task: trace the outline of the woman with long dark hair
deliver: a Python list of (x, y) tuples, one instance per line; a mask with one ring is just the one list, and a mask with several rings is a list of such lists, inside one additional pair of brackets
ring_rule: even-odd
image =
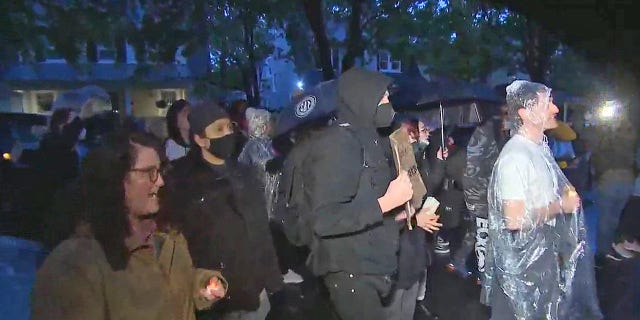
[(155, 216), (159, 208), (158, 191), (163, 185), (160, 144), (153, 136), (145, 133), (118, 133), (106, 140), (104, 145), (91, 151), (84, 162), (80, 179), (80, 203), (91, 230), (87, 234), (75, 236), (63, 242), (53, 250), (37, 274), (32, 296), (32, 319), (195, 319), (195, 308), (204, 309), (225, 295), (226, 283), (219, 272), (193, 268), (185, 239), (179, 232), (169, 230), (165, 233), (156, 232)]

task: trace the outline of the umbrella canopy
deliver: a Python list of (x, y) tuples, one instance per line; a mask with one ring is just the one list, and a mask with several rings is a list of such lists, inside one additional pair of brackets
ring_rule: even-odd
[(89, 97), (94, 98), (105, 100), (109, 100), (110, 96), (108, 92), (103, 88), (95, 85), (89, 85), (78, 89), (74, 90), (84, 95)]
[(330, 116), (336, 111), (338, 103), (337, 80), (329, 80), (331, 81), (322, 82), (315, 86), (307, 90), (302, 94), (298, 96), (287, 106), (281, 110), (277, 118), (275, 133), (278, 136), (289, 132), (299, 127)]
[[(479, 123), (483, 120), (483, 116), (488, 114), (482, 110), (489, 108), (498, 108), (494, 105), (472, 103), (459, 104), (455, 105), (451, 104), (447, 105), (443, 105), (443, 118), (445, 126), (462, 126), (473, 125)], [(440, 127), (440, 113), (439, 108), (429, 108), (425, 109), (399, 111), (401, 114), (414, 119), (421, 119), (433, 123), (437, 123), (436, 127)]]
[(398, 110), (410, 109), (414, 108), (422, 97), (423, 93), (432, 91), (430, 84), (422, 75), (415, 61), (412, 61), (407, 70), (401, 73), (385, 73), (386, 75), (391, 77), (394, 81), (390, 89), (390, 101), (395, 109)]
[(82, 106), (86, 104), (90, 97), (87, 96), (79, 92), (75, 91), (68, 91), (62, 93), (57, 96), (53, 103), (52, 108), (54, 110), (62, 109), (63, 108), (67, 108), (72, 109), (78, 112), (81, 110)]
[(474, 102), (478, 103), (499, 104), (504, 103), (504, 99), (492, 89), (481, 84), (458, 81), (441, 81), (439, 82), (431, 82), (427, 84), (426, 89), (422, 94), (416, 105), (421, 108), (433, 108), (438, 107), (441, 103), (443, 106), (458, 105), (462, 105)]
[(90, 85), (81, 88), (64, 92), (58, 95), (52, 105), (52, 110), (55, 110), (63, 108), (69, 108), (79, 113), (84, 109), (90, 108), (92, 110), (85, 110), (85, 112), (89, 111), (93, 114), (103, 111), (110, 111), (111, 109), (110, 97), (106, 90), (100, 87), (94, 85)]
[(436, 119), (440, 122), (439, 107), (441, 104), (444, 109), (443, 119), (445, 126), (453, 125), (457, 126), (475, 124), (481, 122), (483, 115), (488, 114), (482, 110), (489, 108), (496, 108), (504, 103), (504, 99), (492, 89), (481, 84), (470, 83), (462, 81), (447, 80), (435, 81), (418, 82), (405, 86), (405, 91), (413, 91), (414, 97), (413, 103), (409, 105), (406, 104), (398, 107), (398, 111), (414, 117), (425, 119)]

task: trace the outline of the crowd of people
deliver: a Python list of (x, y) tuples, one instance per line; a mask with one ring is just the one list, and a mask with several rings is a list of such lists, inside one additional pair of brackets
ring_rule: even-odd
[[(246, 108), (246, 102), (236, 101), (228, 109), (214, 102), (174, 101), (166, 115), (168, 138), (163, 141), (130, 125), (117, 130), (83, 155), (76, 152), (87, 119), (65, 108), (55, 112), (49, 132), (41, 144), (40, 162), (36, 164), (47, 190), (37, 204), (45, 213), (43, 220), (64, 225), (48, 228), (51, 252), (38, 272), (32, 296), (32, 319), (265, 319), (284, 284), (318, 280), (326, 289), (335, 313), (341, 320), (413, 319), (415, 311), (437, 320), (437, 315), (427, 308), (428, 272), (436, 254), (448, 258), (447, 270), (464, 278), (473, 278), (482, 288), (481, 301), (492, 309), (491, 319), (602, 319), (596, 296), (593, 249), (587, 243), (581, 190), (577, 190), (565, 176), (547, 142), (545, 132), (558, 126), (552, 90), (542, 84), (517, 80), (507, 87), (505, 107), (483, 109), (479, 125), (448, 128), (433, 118), (396, 116), (389, 99), (390, 77), (354, 67), (335, 80), (318, 85), (335, 87), (335, 99), (327, 102), (307, 91), (295, 95), (291, 102), (298, 124), (278, 133), (276, 116), (263, 109)], [(638, 220), (640, 177), (633, 182), (633, 159), (626, 157), (599, 174), (601, 216), (597, 256), (630, 258), (640, 251)], [(415, 194), (409, 172), (396, 168), (389, 132), (404, 130), (413, 149), (417, 171), (427, 191), (420, 207), (404, 206)], [(333, 105), (326, 113), (314, 109), (321, 103)]]

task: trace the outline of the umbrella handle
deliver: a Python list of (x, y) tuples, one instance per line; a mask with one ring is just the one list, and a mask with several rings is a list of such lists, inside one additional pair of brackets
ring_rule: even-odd
[(441, 129), (441, 145), (443, 152), (445, 148), (444, 125), (444, 113), (443, 108), (441, 102), (440, 103), (439, 107), (440, 111), (440, 115)]

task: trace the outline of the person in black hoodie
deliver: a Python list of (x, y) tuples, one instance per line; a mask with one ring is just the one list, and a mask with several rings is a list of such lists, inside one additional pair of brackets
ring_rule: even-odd
[(485, 268), (486, 247), (488, 239), (488, 200), (487, 196), (489, 183), (494, 165), (502, 148), (509, 138), (509, 134), (512, 124), (507, 121), (506, 106), (496, 109), (488, 108), (480, 109), (483, 117), (482, 121), (472, 134), (467, 147), (467, 154), (466, 165), (462, 180), (466, 207), (475, 219), (476, 227), (475, 253), (477, 261), (477, 270), (479, 274), (479, 280), (482, 281)]
[[(381, 74), (351, 68), (338, 79), (337, 122), (313, 135), (305, 144), (312, 144), (299, 162), (305, 164), (297, 176), (305, 182), (301, 201), (307, 209), (302, 212), (310, 253), (307, 263), (313, 273), (322, 277), (336, 311), (342, 320), (385, 319), (383, 300), (391, 291), (393, 275), (397, 272), (397, 257), (399, 237), (399, 227), (394, 218), (395, 209), (410, 199), (413, 192), (406, 172), (402, 173), (397, 179), (385, 151), (389, 146), (388, 139), (379, 137), (376, 128), (390, 126), (393, 118), (393, 111), (388, 102), (387, 88), (391, 82), (389, 78)], [(310, 102), (303, 111), (311, 111), (316, 105)], [(293, 155), (300, 146), (296, 145), (292, 151)]]
[(227, 114), (214, 103), (204, 103), (193, 108), (189, 116), (193, 140), (198, 147), (191, 148), (186, 157), (178, 159), (165, 179), (165, 198), (167, 202), (161, 213), (161, 224), (179, 229), (185, 236), (195, 267), (220, 269), (229, 283), (228, 296), (212, 309), (220, 319), (264, 319), (271, 308), (267, 294), (279, 291), (283, 285), (268, 224), (265, 201), (258, 178), (250, 168), (231, 160), (236, 145), (234, 128)]

